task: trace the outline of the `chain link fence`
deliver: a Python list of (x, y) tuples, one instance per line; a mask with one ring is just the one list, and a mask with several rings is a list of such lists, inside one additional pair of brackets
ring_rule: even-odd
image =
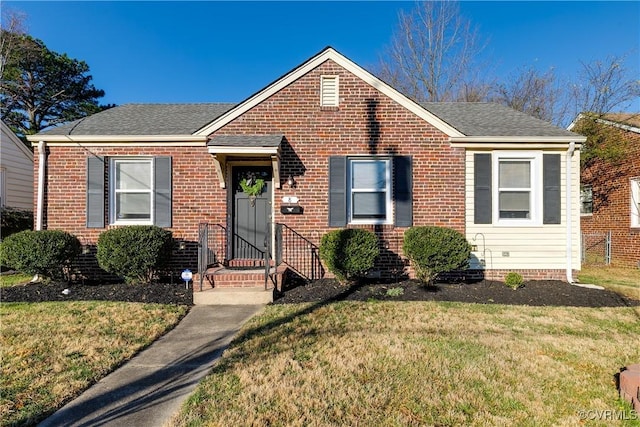
[(583, 264), (598, 265), (609, 265), (611, 262), (611, 231), (598, 233), (581, 233), (581, 259)]

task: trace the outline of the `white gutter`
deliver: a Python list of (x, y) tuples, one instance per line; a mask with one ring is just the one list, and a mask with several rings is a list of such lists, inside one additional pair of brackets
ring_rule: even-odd
[(570, 142), (566, 155), (566, 209), (565, 207), (566, 214), (566, 261), (566, 276), (568, 283), (572, 284), (574, 281), (572, 275), (572, 184), (572, 159), (575, 149), (575, 142)]
[(44, 190), (46, 166), (46, 141), (39, 141), (38, 146), (39, 159), (38, 172), (38, 188), (36, 212), (36, 230), (43, 230), (44, 197)]

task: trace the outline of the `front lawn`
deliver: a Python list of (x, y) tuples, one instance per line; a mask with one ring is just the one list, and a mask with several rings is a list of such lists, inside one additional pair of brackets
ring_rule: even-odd
[(0, 306), (0, 349), (2, 363), (0, 369), (0, 426), (33, 425), (74, 397), (177, 324), (187, 311), (188, 306), (116, 302), (78, 301), (67, 302), (13, 303), (3, 302)]
[(382, 426), (427, 425), (605, 425), (610, 420), (592, 420), (607, 413), (627, 420), (627, 425), (639, 425), (636, 414), (618, 398), (615, 376), (625, 365), (640, 362), (640, 321), (633, 307), (546, 307), (448, 302), (371, 301), (272, 305), (246, 325), (241, 334), (172, 422), (177, 426), (282, 425), (376, 425)]
[(616, 292), (636, 300), (640, 300), (640, 268), (624, 268), (608, 266), (597, 266), (583, 265), (578, 277), (580, 283), (587, 283), (599, 285)]

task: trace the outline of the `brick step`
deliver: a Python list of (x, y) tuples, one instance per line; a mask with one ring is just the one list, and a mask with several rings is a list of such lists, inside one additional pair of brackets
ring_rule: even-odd
[(228, 260), (226, 265), (229, 267), (240, 267), (249, 268), (256, 267), (254, 268), (264, 267), (264, 259), (232, 259)]
[[(207, 270), (204, 275), (205, 281), (211, 288), (265, 288), (265, 272), (264, 268), (242, 269), (235, 269), (224, 267), (215, 267)], [(267, 289), (273, 289), (275, 285), (280, 291), (285, 271), (287, 266), (281, 266), (277, 268), (271, 267), (270, 272), (270, 277), (267, 283)]]

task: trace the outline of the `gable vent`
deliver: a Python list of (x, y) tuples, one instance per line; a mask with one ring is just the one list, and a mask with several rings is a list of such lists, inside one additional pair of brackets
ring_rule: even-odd
[(339, 106), (338, 76), (321, 76), (321, 97), (320, 101), (322, 106)]

